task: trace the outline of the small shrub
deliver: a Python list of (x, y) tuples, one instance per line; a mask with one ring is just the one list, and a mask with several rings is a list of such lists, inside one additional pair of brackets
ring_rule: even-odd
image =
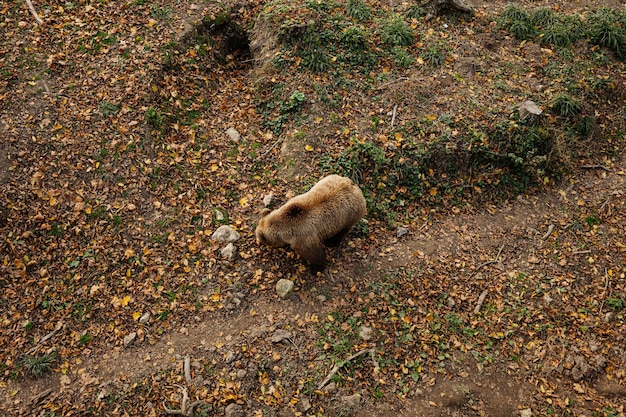
[(443, 48), (439, 45), (435, 45), (422, 54), (423, 59), (430, 65), (434, 67), (439, 67), (444, 63), (446, 58), (446, 54)]
[(534, 26), (544, 27), (552, 25), (559, 22), (559, 19), (556, 14), (552, 9), (545, 8), (541, 8), (534, 11), (530, 17), (530, 21)]
[(568, 94), (564, 93), (558, 93), (554, 98), (551, 105), (552, 109), (559, 115), (563, 117), (571, 117), (579, 114), (582, 109), (582, 105)]
[(147, 123), (155, 128), (159, 128), (163, 126), (164, 120), (165, 119), (161, 112), (155, 108), (149, 107), (146, 111), (145, 115), (146, 121)]
[(527, 40), (532, 38), (536, 35), (536, 31), (534, 27), (529, 23), (525, 21), (517, 20), (510, 23), (507, 28), (514, 37), (519, 40)]
[(327, 50), (320, 45), (313, 45), (303, 50), (300, 54), (302, 61), (302, 65), (311, 72), (315, 72), (319, 73), (327, 71), (330, 69), (330, 60), (329, 55)]
[(540, 43), (546, 45), (554, 45), (558, 47), (566, 47), (571, 45), (576, 39), (572, 34), (571, 29), (567, 26), (561, 23), (557, 23), (547, 27), (545, 31), (542, 35), (540, 39)]
[(100, 104), (100, 109), (102, 116), (107, 117), (114, 115), (119, 112), (120, 108), (120, 104), (111, 103), (105, 100), (103, 100)]
[(41, 376), (46, 373), (51, 371), (52, 364), (58, 359), (58, 355), (54, 352), (50, 354), (36, 355), (28, 355), (26, 354), (22, 355), (19, 361), (19, 365), (23, 368), (25, 372), (31, 376), (36, 378)]
[(381, 37), (383, 42), (392, 46), (410, 46), (414, 41), (414, 35), (410, 26), (400, 17), (396, 16), (385, 23), (382, 29)]
[(611, 9), (603, 8), (597, 11), (589, 20), (589, 38), (591, 43), (607, 48), (613, 51), (618, 59), (622, 60), (626, 59), (626, 32), (623, 20), (617, 12)]
[(369, 18), (371, 14), (371, 8), (362, 0), (349, 0), (346, 7), (348, 16), (357, 20), (361, 21)]
[(508, 5), (503, 11), (500, 18), (504, 21), (524, 21), (529, 22), (530, 20), (528, 13), (520, 7), (516, 5)]
[(361, 52), (367, 48), (368, 34), (366, 30), (358, 26), (351, 26), (344, 30), (341, 36), (341, 41), (345, 48), (354, 52)]
[(415, 59), (414, 57), (401, 47), (394, 47), (390, 52), (391, 58), (395, 64), (399, 67), (404, 68), (408, 67), (414, 63)]
[(417, 5), (413, 5), (408, 8), (408, 9), (405, 14), (407, 18), (412, 19), (419, 19), (427, 15), (425, 9)]

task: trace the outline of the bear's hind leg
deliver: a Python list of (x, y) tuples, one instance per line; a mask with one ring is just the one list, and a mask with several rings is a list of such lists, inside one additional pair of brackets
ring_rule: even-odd
[(348, 227), (340, 231), (340, 232), (333, 236), (324, 240), (324, 244), (329, 247), (334, 247), (339, 246), (339, 245), (349, 232), (351, 228), (352, 227)]
[(323, 271), (326, 265), (326, 253), (325, 248), (320, 244), (309, 246), (297, 246), (292, 248), (298, 253), (310, 264), (313, 271), (315, 272), (319, 272)]

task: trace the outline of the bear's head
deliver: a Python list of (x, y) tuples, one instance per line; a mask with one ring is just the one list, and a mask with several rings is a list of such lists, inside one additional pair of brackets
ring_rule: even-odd
[(255, 232), (257, 244), (261, 244), (272, 247), (279, 247), (285, 244), (277, 238), (271, 228), (270, 221), (266, 216), (272, 212), (269, 208), (264, 208), (261, 212), (261, 217), (258, 224)]

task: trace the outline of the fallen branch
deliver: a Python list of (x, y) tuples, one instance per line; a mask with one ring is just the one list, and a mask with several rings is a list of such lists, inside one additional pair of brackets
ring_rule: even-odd
[(503, 244), (500, 249), (495, 259), (484, 263), (480, 265), (479, 266), (476, 270), (473, 271), (469, 278), (472, 278), (479, 270), (488, 265), (493, 264), (499, 262), (499, 258), (504, 247), (504, 244)]
[(274, 147), (281, 141), (282, 141), (282, 137), (278, 139), (264, 152), (264, 153), (257, 158), (257, 161), (261, 159), (266, 156), (269, 152), (271, 152)]
[(192, 380), (191, 378), (190, 363), (190, 358), (188, 354), (185, 358), (184, 363), (184, 368), (183, 366), (184, 372), (184, 373), (187, 384), (191, 384)]
[(177, 415), (181, 415), (187, 417), (192, 417), (194, 414), (194, 408), (195, 408), (205, 403), (199, 400), (192, 403), (188, 405), (189, 397), (187, 388), (177, 384), (174, 385), (181, 389), (183, 396), (181, 402), (181, 407), (179, 410), (167, 408), (164, 401), (163, 404), (164, 410), (166, 414)]
[(391, 129), (393, 130), (395, 122), (396, 115), (397, 111), (397, 104), (395, 104), (393, 109), (391, 121)]
[(27, 5), (31, 13), (34, 17), (38, 24), (41, 25), (44, 23), (36, 11), (31, 1), (32, 0), (26, 0)]
[[(358, 352), (354, 354), (345, 360), (336, 364), (335, 365), (325, 379), (319, 384), (317, 389), (319, 390), (323, 388), (337, 373), (345, 364), (354, 359), (362, 355), (369, 353), (373, 354), (373, 349), (366, 349)], [(375, 365), (377, 363), (374, 361)]]
[(25, 353), (28, 355), (32, 353), (43, 343), (50, 339), (57, 333), (61, 330), (63, 326), (60, 322), (57, 326), (57, 328), (52, 331), (39, 340), (36, 345), (29, 350), (29, 351)]
[(591, 253), (591, 250), (583, 250), (579, 251), (574, 251), (571, 253), (575, 255), (582, 254), (586, 254)]
[(554, 229), (554, 224), (550, 224), (546, 233), (542, 238), (542, 240), (545, 240), (550, 236)]
[(484, 290), (480, 295), (478, 299), (477, 304), (474, 309), (473, 313), (477, 315), (480, 310), (488, 293), (488, 290)]
[(34, 405), (38, 404), (40, 401), (46, 397), (51, 393), (52, 393), (52, 389), (50, 388), (49, 388), (34, 396), (30, 401), (31, 404)]
[(584, 165), (580, 167), (583, 169), (589, 169), (589, 170), (593, 169), (597, 169), (604, 170), (608, 172), (612, 172), (613, 171), (609, 168), (603, 165)]

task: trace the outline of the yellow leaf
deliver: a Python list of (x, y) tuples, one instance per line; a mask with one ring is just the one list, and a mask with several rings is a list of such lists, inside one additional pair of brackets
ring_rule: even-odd
[(305, 147), (305, 150), (311, 152), (309, 151), (313, 151), (313, 147), (312, 146), (307, 144)]
[(437, 195), (437, 189), (435, 188), (430, 188), (429, 193), (432, 197), (433, 196)]
[(437, 119), (437, 116), (433, 115), (427, 115), (427, 119), (430, 121), (433, 121)]
[(239, 200), (239, 203), (242, 208), (243, 207), (247, 205), (248, 201), (249, 200), (245, 197), (244, 197)]
[(212, 165), (211, 170), (213, 172), (217, 171), (219, 169), (218, 165), (214, 165), (216, 164)]
[(141, 314), (140, 312), (136, 311), (132, 313), (132, 316), (135, 321), (136, 321), (140, 318)]
[(156, 20), (152, 19), (150, 19), (148, 23), (149, 25), (149, 27), (153, 27), (157, 22)]
[(127, 259), (134, 256), (135, 254), (134, 250), (129, 248), (125, 252), (125, 256)]
[(121, 306), (127, 306), (129, 304), (130, 300), (130, 296), (125, 296), (120, 302)]
[(395, 132), (395, 137), (396, 141), (402, 141), (403, 139), (402, 134), (401, 132), (397, 132), (396, 134)]

